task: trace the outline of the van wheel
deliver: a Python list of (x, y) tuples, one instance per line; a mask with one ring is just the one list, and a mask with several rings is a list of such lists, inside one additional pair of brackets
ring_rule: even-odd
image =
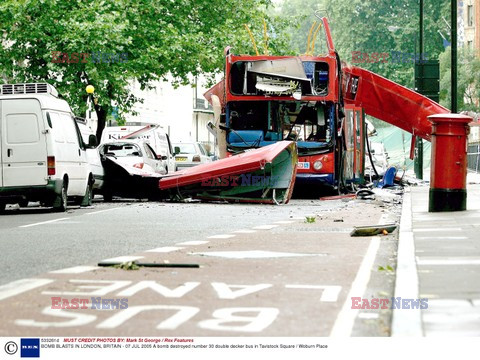
[(61, 191), (61, 194), (57, 195), (57, 196), (53, 204), (53, 209), (58, 212), (65, 212), (67, 209), (68, 196), (67, 191), (67, 183), (64, 181)]
[(87, 185), (86, 191), (84, 196), (81, 201), (80, 206), (86, 207), (84, 206), (90, 206), (92, 205), (93, 193), (93, 185), (90, 181)]

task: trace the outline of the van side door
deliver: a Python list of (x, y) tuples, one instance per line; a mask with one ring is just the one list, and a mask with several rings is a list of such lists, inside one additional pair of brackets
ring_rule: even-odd
[(1, 164), (1, 170), (2, 186), (6, 187), (47, 185), (47, 136), (49, 130), (45, 128), (45, 123), (39, 101), (35, 99), (13, 99), (0, 101)]

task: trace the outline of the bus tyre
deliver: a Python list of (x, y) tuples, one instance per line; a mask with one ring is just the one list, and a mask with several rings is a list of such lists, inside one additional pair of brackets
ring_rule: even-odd
[(6, 207), (6, 203), (2, 202), (0, 202), (0, 213), (3, 213), (4, 212)]
[(53, 209), (58, 212), (64, 212), (67, 210), (67, 206), (68, 198), (67, 189), (68, 185), (66, 181), (65, 180), (62, 186), (61, 193), (62, 194), (57, 195), (57, 196), (53, 204)]
[(92, 204), (93, 194), (93, 185), (90, 180), (87, 185), (86, 191), (84, 196), (81, 201), (80, 206), (84, 207), (93, 205)]

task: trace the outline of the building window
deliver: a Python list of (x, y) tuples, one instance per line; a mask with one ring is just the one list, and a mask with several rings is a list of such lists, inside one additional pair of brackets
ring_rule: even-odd
[(473, 49), (473, 41), (467, 41), (467, 45), (468, 49), (474, 50)]
[(473, 5), (468, 5), (467, 8), (467, 23), (469, 27), (471, 27), (473, 26), (474, 18)]

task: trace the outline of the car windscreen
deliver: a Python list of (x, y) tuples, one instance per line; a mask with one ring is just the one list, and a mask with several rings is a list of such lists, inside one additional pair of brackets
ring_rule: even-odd
[(190, 143), (186, 143), (188, 144), (176, 144), (173, 146), (181, 148), (180, 149), (180, 154), (196, 154), (197, 152), (195, 148), (195, 145)]
[(117, 157), (134, 156), (142, 156), (142, 154), (139, 146), (135, 144), (106, 144), (103, 149), (103, 154), (108, 155), (113, 155)]

